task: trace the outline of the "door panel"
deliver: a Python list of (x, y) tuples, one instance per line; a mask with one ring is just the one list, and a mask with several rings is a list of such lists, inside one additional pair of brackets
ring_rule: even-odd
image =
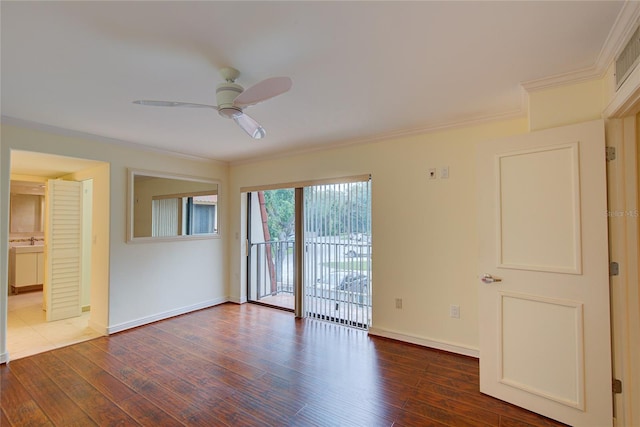
[[(568, 300), (557, 300), (507, 292), (497, 292), (500, 303), (500, 319), (498, 363), (499, 382), (572, 407), (584, 409), (583, 386), (584, 386), (583, 355), (584, 343), (582, 333), (582, 304)], [(538, 322), (529, 321), (536, 318), (541, 318)], [(554, 334), (549, 334), (550, 329), (554, 330)]]
[(479, 318), (481, 391), (501, 399), (572, 425), (611, 425), (612, 419), (606, 188), (603, 121), (586, 123), (527, 134), (482, 144), (478, 150), (478, 212), (480, 236), (479, 274), (491, 274), (502, 281), (479, 281)]
[(45, 228), (46, 258), (45, 282), (44, 287), (47, 321), (59, 320), (71, 317), (81, 316), (82, 250), (82, 183), (73, 181), (49, 180), (47, 186), (47, 219)]
[[(554, 272), (563, 272), (579, 274), (581, 270), (580, 219), (580, 200), (578, 152), (578, 143), (574, 143), (558, 147), (545, 147), (513, 153), (498, 154), (496, 167), (499, 176), (498, 189), (500, 211), (498, 244), (501, 267)], [(545, 191), (536, 191), (539, 187)], [(552, 209), (540, 209), (545, 206)]]

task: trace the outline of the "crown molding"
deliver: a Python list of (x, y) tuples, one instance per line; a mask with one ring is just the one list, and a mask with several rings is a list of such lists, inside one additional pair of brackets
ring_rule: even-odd
[(604, 71), (599, 71), (596, 65), (589, 67), (574, 71), (554, 75), (521, 83), (522, 88), (529, 93), (533, 92), (582, 82), (599, 78), (604, 75)]
[(558, 74), (538, 79), (531, 80), (521, 83), (522, 87), (528, 92), (542, 90), (599, 78), (603, 77), (610, 65), (621, 51), (637, 27), (640, 16), (640, 1), (634, 1), (626, 0), (600, 51), (597, 59), (594, 65), (570, 72)]
[(228, 165), (228, 162), (216, 159), (184, 153), (163, 149), (142, 144), (94, 134), (73, 130), (36, 122), (3, 115), (0, 118), (0, 124), (13, 126), (36, 131), (44, 132), (67, 137), (89, 139), (98, 142), (120, 146), (141, 151), (151, 152), (164, 155), (202, 162), (212, 162), (221, 165)]
[(520, 103), (518, 107), (508, 111), (487, 115), (470, 117), (466, 119), (437, 123), (430, 126), (410, 129), (393, 131), (361, 138), (355, 138), (328, 143), (309, 146), (298, 149), (290, 149), (256, 157), (238, 159), (230, 161), (230, 166), (237, 166), (250, 164), (270, 160), (274, 160), (334, 149), (345, 148), (350, 146), (361, 145), (433, 133), (455, 129), (460, 129), (484, 124), (521, 118), (527, 116), (528, 94), (522, 89)]

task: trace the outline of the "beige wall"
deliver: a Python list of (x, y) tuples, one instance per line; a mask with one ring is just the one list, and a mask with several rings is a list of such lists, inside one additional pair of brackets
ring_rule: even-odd
[[(476, 144), (488, 139), (526, 132), (528, 125), (524, 118), (461, 129), (315, 152), (288, 157), (232, 166), (230, 181), (231, 232), (238, 232), (239, 237), (231, 241), (231, 297), (241, 301), (245, 298), (243, 244), (242, 225), (239, 220), (241, 203), (240, 187), (328, 178), (371, 173), (372, 179), (372, 232), (374, 249), (373, 262), (373, 331), (394, 333), (415, 341), (444, 343), (461, 352), (474, 353), (478, 345), (476, 288), (477, 284), (476, 253)], [(428, 180), (428, 168), (439, 168), (449, 166), (449, 179)], [(450, 304), (460, 305), (461, 319), (449, 318)], [(395, 309), (395, 298), (403, 298), (403, 309)]]
[(529, 111), (530, 131), (539, 130), (602, 118), (602, 112), (604, 108), (608, 80), (603, 78), (545, 90), (537, 90), (528, 94), (529, 102)]
[[(228, 229), (226, 202), (228, 166), (219, 162), (167, 155), (156, 152), (138, 150), (119, 145), (103, 143), (90, 138), (66, 136), (46, 131), (31, 130), (4, 124), (0, 127), (0, 241), (8, 243), (8, 230), (10, 163), (10, 150), (21, 150), (103, 161), (109, 164), (108, 171), (103, 170), (109, 179), (96, 179), (98, 172), (94, 175), (94, 195), (101, 195), (108, 198), (93, 206), (97, 216), (101, 211), (104, 217), (101, 221), (108, 224), (94, 238), (94, 256), (102, 257), (102, 270), (95, 271), (97, 281), (104, 283), (97, 289), (92, 288), (92, 315), (105, 320), (93, 326), (111, 332), (124, 329), (183, 312), (226, 301), (228, 293), (227, 281), (228, 275), (227, 243)], [(221, 236), (215, 239), (129, 244), (125, 243), (126, 223), (127, 168), (144, 169), (176, 174), (196, 176), (220, 181), (220, 212)], [(0, 244), (0, 364), (6, 357), (6, 312), (8, 244)], [(96, 307), (101, 304), (105, 307), (103, 313)]]
[[(431, 133), (248, 163), (232, 165), (230, 176), (230, 209), (231, 229), (234, 234), (230, 247), (231, 262), (230, 293), (233, 300), (244, 301), (246, 296), (243, 235), (241, 187), (274, 184), (371, 173), (372, 178), (373, 281), (373, 333), (477, 356), (478, 344), (477, 317), (477, 290), (479, 273), (477, 269), (476, 168), (476, 150), (485, 141), (526, 132), (599, 118), (604, 104), (605, 83), (602, 79), (532, 93), (527, 117)], [(448, 316), (451, 304), (460, 305), (460, 320)], [(430, 181), (427, 176), (429, 168), (438, 168), (438, 178)], [(440, 179), (441, 167), (449, 167), (449, 179)], [(395, 309), (395, 298), (403, 298), (403, 309)]]
[[(373, 196), (372, 221), (374, 253), (373, 272), (373, 331), (419, 343), (477, 355), (477, 280), (476, 150), (485, 141), (529, 131), (534, 117), (534, 129), (592, 119), (594, 112), (603, 108), (602, 82), (594, 81), (547, 91), (539, 91), (531, 97), (530, 116), (526, 117), (424, 134), (234, 165), (192, 160), (71, 137), (66, 137), (3, 125), (0, 158), (0, 209), (6, 214), (8, 207), (8, 156), (11, 149), (29, 150), (105, 161), (110, 164), (106, 188), (94, 187), (94, 193), (108, 192), (108, 206), (93, 206), (109, 213), (109, 228), (107, 241), (108, 267), (101, 275), (109, 283), (108, 290), (96, 294), (108, 301), (107, 330), (119, 330), (187, 309), (230, 298), (236, 302), (246, 299), (243, 216), (244, 210), (240, 189), (244, 187), (366, 174), (371, 174)], [(198, 176), (221, 181), (221, 239), (133, 244), (125, 244), (127, 167)], [(427, 169), (449, 167), (449, 179), (428, 180)], [(0, 253), (1, 278), (6, 276), (6, 247)], [(449, 318), (450, 304), (460, 305), (460, 319)], [(1, 239), (5, 239), (8, 225), (4, 213), (0, 225)], [(6, 304), (0, 304), (0, 329), (6, 314)], [(395, 309), (394, 298), (403, 298), (403, 309)]]

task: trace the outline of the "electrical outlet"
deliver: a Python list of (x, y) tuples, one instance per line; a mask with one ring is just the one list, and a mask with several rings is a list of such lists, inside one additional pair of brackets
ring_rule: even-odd
[(430, 180), (432, 179), (436, 179), (437, 177), (437, 172), (436, 168), (429, 168), (428, 171), (428, 176)]
[(395, 305), (396, 309), (402, 309), (402, 299), (400, 298), (396, 298), (395, 301)]
[(460, 309), (459, 305), (450, 305), (450, 317), (453, 318), (459, 319), (460, 317)]

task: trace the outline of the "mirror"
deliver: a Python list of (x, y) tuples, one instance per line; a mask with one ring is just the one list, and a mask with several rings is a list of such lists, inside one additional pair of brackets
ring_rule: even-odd
[(10, 184), (11, 191), (10, 198), (10, 233), (42, 233), (44, 228), (44, 183), (14, 181), (13, 179)]
[(127, 242), (139, 241), (208, 238), (219, 236), (218, 206), (219, 194), (219, 185), (216, 181), (207, 179), (174, 175), (148, 171), (130, 170), (129, 175), (128, 223)]

